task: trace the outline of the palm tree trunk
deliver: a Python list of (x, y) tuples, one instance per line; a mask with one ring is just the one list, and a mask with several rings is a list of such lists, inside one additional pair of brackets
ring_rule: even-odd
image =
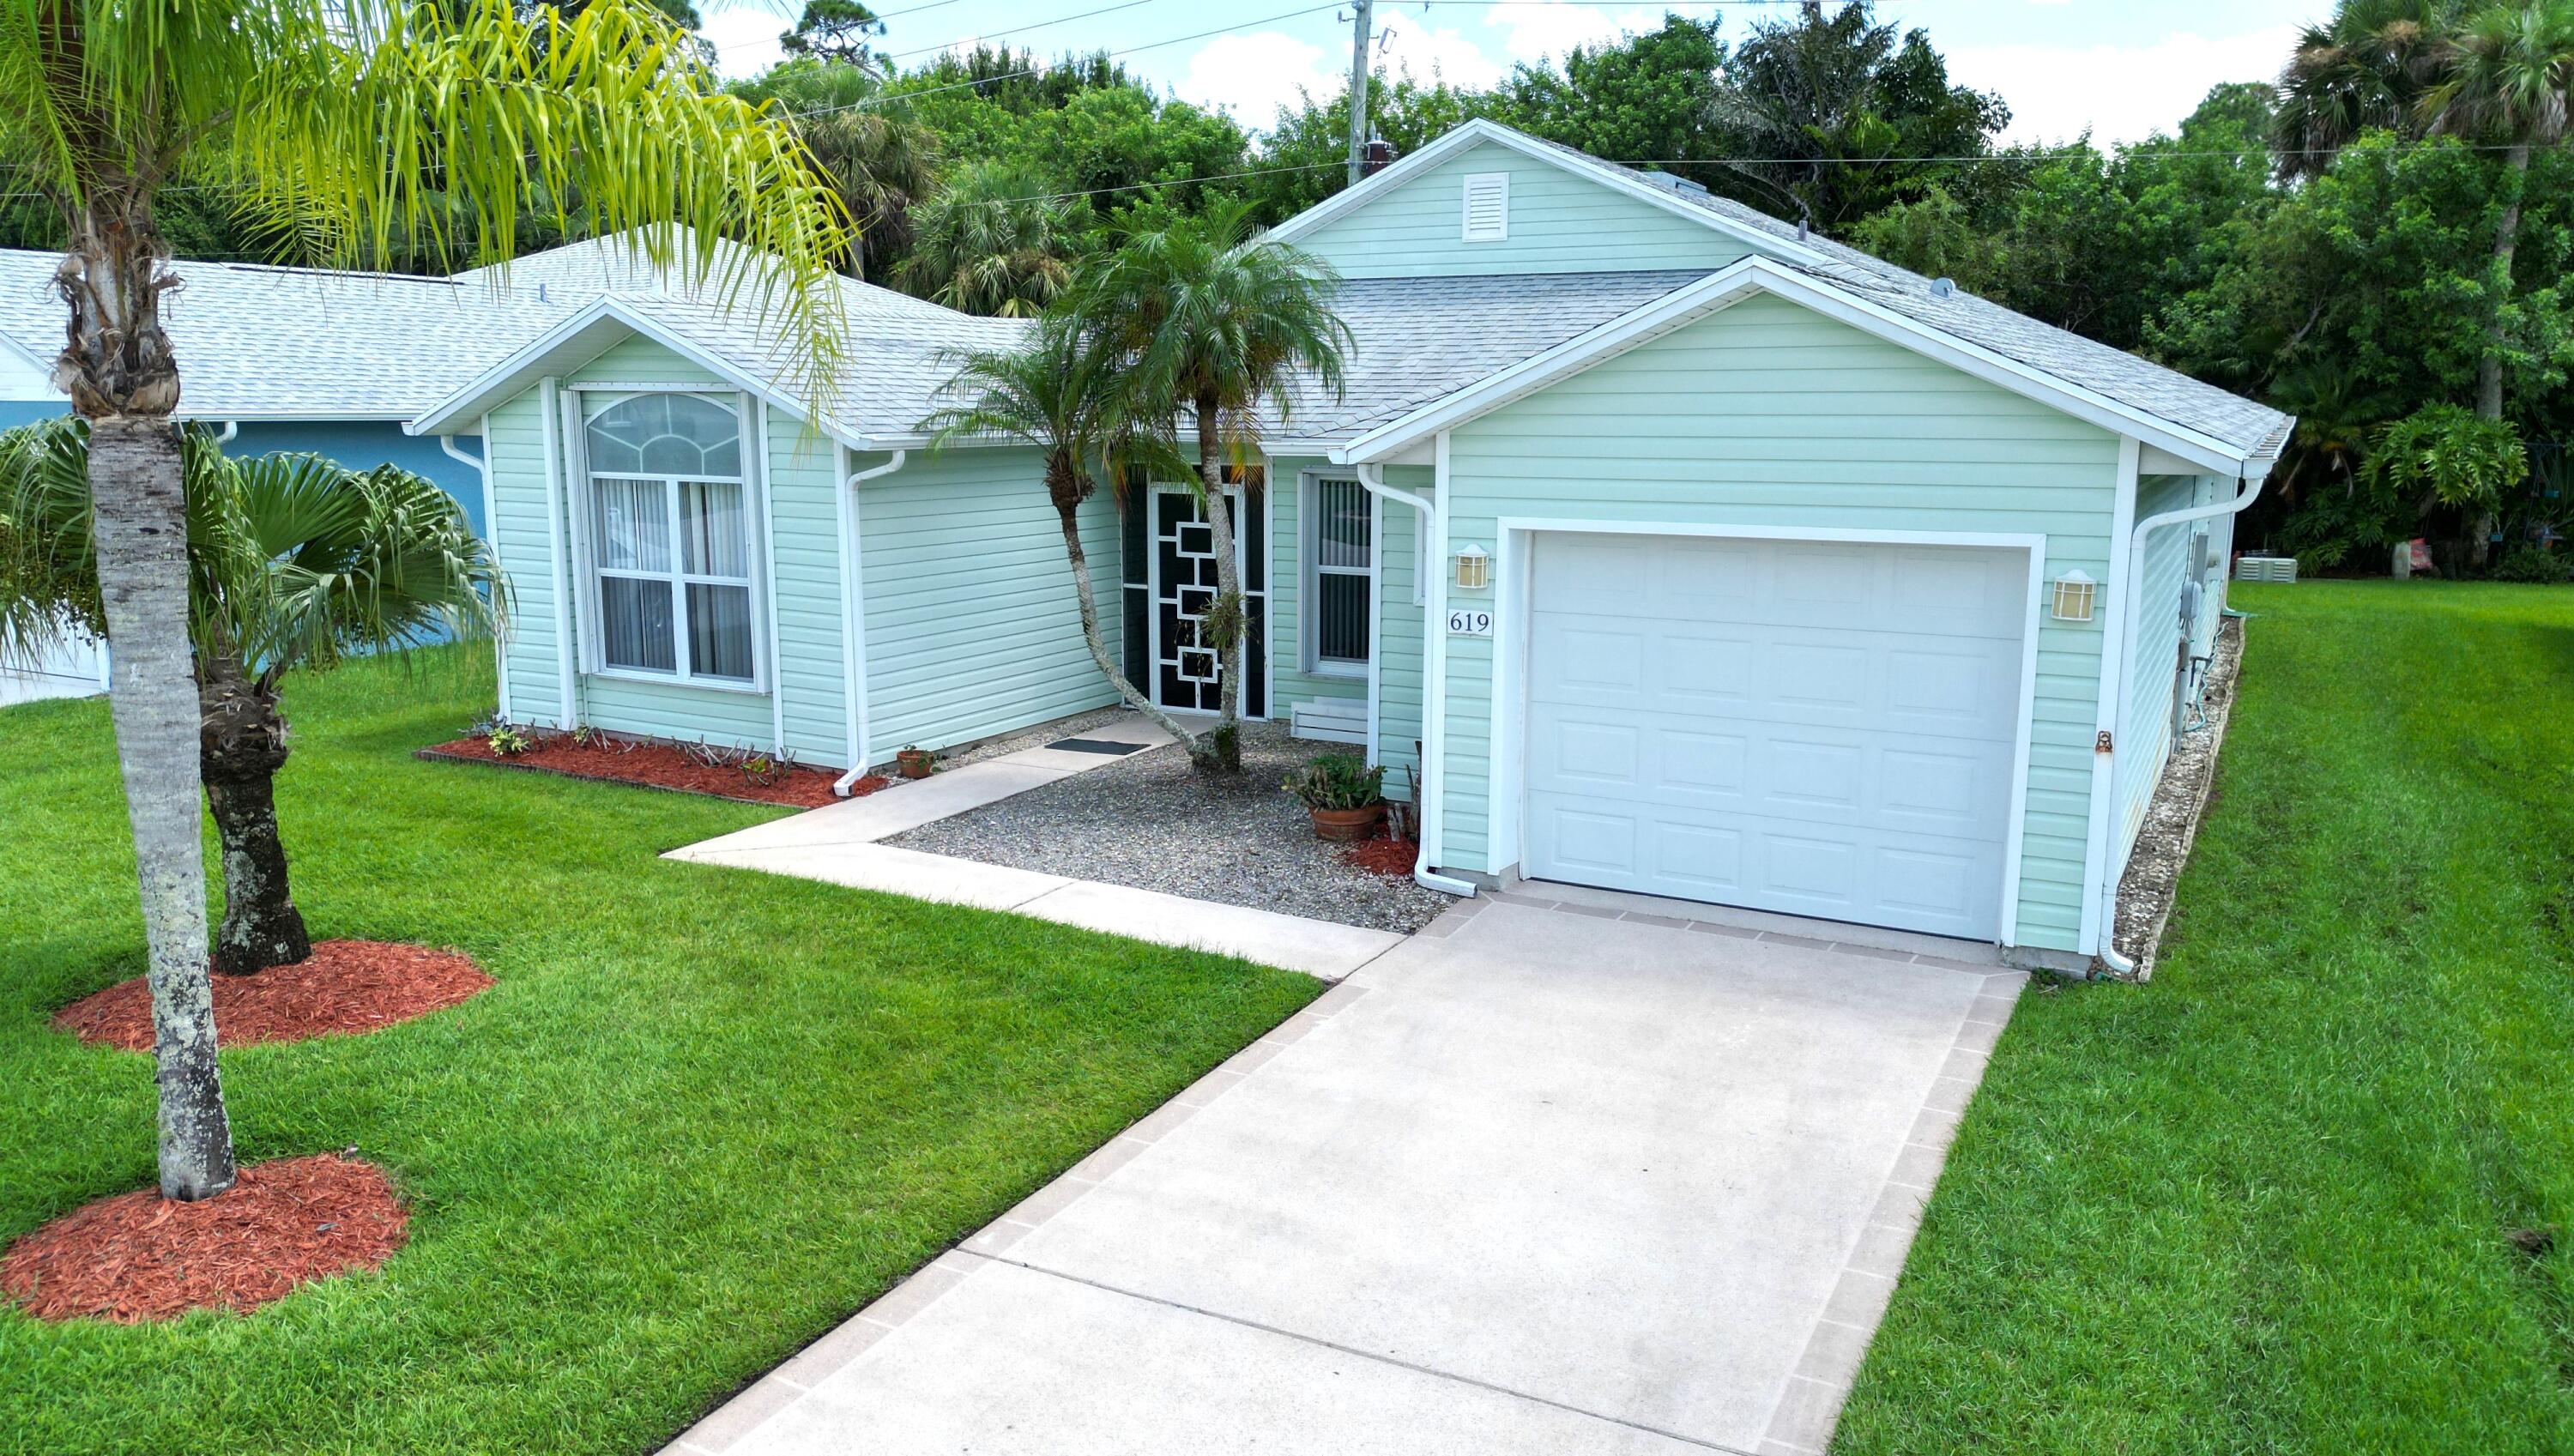
[(219, 973), (244, 974), (308, 959), (312, 948), (307, 928), (291, 896), (288, 865), (276, 817), (273, 779), (288, 757), (287, 731), (272, 691), (248, 679), (230, 659), (217, 659), (202, 666), (200, 757), (207, 795), (220, 838), (225, 889), (225, 914), (214, 941), (213, 966)]
[(92, 419), (89, 465), (98, 570), (111, 646), (111, 712), (136, 854), (146, 935), (157, 1066), (159, 1177), (163, 1197), (193, 1202), (230, 1189), (236, 1176), (229, 1123), (221, 1091), (209, 969), (198, 762), (198, 702), (190, 668), (187, 568), (180, 444), (167, 416), (114, 415)]
[(1126, 702), (1168, 732), (1195, 757), (1198, 747), (1196, 736), (1135, 686), (1115, 664), (1105, 646), (1077, 520), (1078, 497), (1069, 504), (1059, 495), (1056, 501), (1067, 557), (1073, 576), (1080, 622), (1086, 644), (1096, 666)]
[(1223, 627), (1217, 646), (1219, 657), (1219, 716), (1217, 725), (1205, 737), (1203, 750), (1193, 750), (1192, 758), (1202, 769), (1232, 773), (1241, 771), (1239, 712), (1246, 603), (1241, 590), (1231, 514), (1223, 490), (1218, 402), (1212, 394), (1201, 394), (1195, 405), (1205, 508), (1217, 565), (1217, 620)]
[(185, 504), (181, 447), (170, 421), (180, 384), (158, 311), (166, 252), (151, 221), (148, 187), (93, 187), (55, 284), (71, 310), (67, 344), (57, 363), (57, 380), (91, 428), (88, 473), (94, 516), (94, 547), (111, 650), (111, 714), (137, 860), (155, 1030), (159, 1183), (165, 1198), (207, 1199), (233, 1186), (236, 1174), (229, 1123), (221, 1092), (209, 970), (198, 759), (198, 700), (191, 667)]
[[(2503, 407), (2503, 357), (2506, 345), (2502, 315), (2513, 285), (2513, 266), (2531, 149), (2525, 141), (2506, 150), (2507, 193), (2497, 225), (2493, 249), (2494, 300), (2488, 322), (2486, 349), (2478, 367), (2476, 413), (2487, 421), (2500, 421)], [(2470, 566), (2480, 571), (2487, 566), (2497, 515), (2490, 505), (2475, 515), (2469, 547)]]

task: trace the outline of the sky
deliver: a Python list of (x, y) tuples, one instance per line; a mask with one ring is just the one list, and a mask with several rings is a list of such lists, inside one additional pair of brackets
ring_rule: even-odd
[[(2328, 0), (1880, 0), (1881, 20), (1928, 30), (1957, 82), (2000, 93), (2013, 111), (2009, 141), (2061, 141), (2087, 131), (2101, 143), (2127, 142), (2173, 128), (2215, 83), (2275, 77), (2299, 26), (2330, 12)], [(1130, 72), (1191, 102), (1228, 109), (1247, 126), (1261, 130), (1306, 87), (1319, 96), (1334, 94), (1348, 71), (1352, 33), (1348, 10), (1306, 0), (880, 0), (888, 31), (878, 47), (915, 66), (941, 48), (986, 42), (1034, 48), (1040, 55), (1102, 47), (1121, 52)], [(1672, 0), (1667, 4), (1628, 4), (1621, 0), (1377, 0), (1374, 20), (1385, 65), (1468, 85), (1488, 85), (1518, 63), (1558, 57), (1574, 45), (1659, 28), (1664, 11), (1721, 18), (1721, 35), (1739, 40), (1764, 18), (1794, 13), (1774, 0)], [(704, 7), (706, 33), (727, 76), (752, 75), (778, 58), (776, 37), (800, 8), (800, 0)]]

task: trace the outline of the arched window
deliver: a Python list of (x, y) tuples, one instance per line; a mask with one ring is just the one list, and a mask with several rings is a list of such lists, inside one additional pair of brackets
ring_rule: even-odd
[(741, 429), (736, 411), (717, 400), (689, 394), (655, 393), (626, 397), (591, 415), (585, 432), (600, 663), (609, 670), (743, 684), (755, 679), (751, 594), (751, 526), (741, 465)]

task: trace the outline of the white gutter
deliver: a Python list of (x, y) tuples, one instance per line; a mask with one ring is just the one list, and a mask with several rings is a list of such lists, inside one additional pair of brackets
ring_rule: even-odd
[(541, 382), (540, 394), (543, 417), (543, 462), (547, 480), (549, 543), (552, 566), (562, 722), (557, 727), (567, 729), (577, 727), (578, 674), (572, 625), (570, 568), (567, 556), (565, 502), (569, 494), (560, 466), (562, 456), (557, 437), (565, 426), (557, 381), (550, 377)]
[(848, 797), (854, 782), (865, 774), (869, 704), (862, 683), (865, 660), (859, 544), (855, 536), (857, 521), (856, 490), (863, 482), (887, 476), (904, 468), (908, 451), (897, 449), (884, 464), (848, 475), (836, 498), (842, 586), (844, 706), (847, 734), (848, 769), (831, 785), (835, 796)]
[[(1472, 896), (1477, 886), (1463, 880), (1434, 873), (1429, 865), (1443, 816), (1437, 816), (1443, 731), (1445, 667), (1442, 635), (1445, 595), (1445, 570), (1433, 570), (1430, 605), (1425, 609), (1422, 767), (1419, 798), (1414, 807), (1421, 841), (1413, 873), (1417, 884), (1450, 894)], [(1436, 467), (1437, 498), (1432, 500), (1385, 485), (1382, 465), (1359, 465), (1353, 468), (1363, 487), (1375, 496), (1411, 507), (1419, 516), (1419, 528), (1434, 542), (1444, 543), (1447, 436), (1438, 436)], [(1371, 645), (1371, 707), (1377, 690), (1376, 648)], [(1433, 569), (1444, 566), (1440, 553), (1423, 553)], [(1377, 731), (1372, 711), (1371, 736)]]
[[(481, 479), (487, 537), (486, 546), (496, 570), (503, 567), (499, 546), (498, 519), (489, 455), (488, 416), (484, 423), (484, 455), (480, 458), (470, 456), (458, 449), (451, 434), (436, 437), (443, 452), (449, 457), (476, 469)], [(504, 724), (512, 722), (511, 703), (508, 672), (507, 625), (503, 624), (502, 635), (496, 639), (496, 660), (497, 714)]]
[[(2255, 477), (2237, 477), (2238, 495), (2226, 501), (2162, 513), (2131, 526), (2124, 579), (2130, 593), (2143, 577), (2145, 548), (2151, 535), (2165, 527), (2241, 513), (2259, 497), (2267, 472)], [(2136, 964), (2119, 952), (2114, 943), (2116, 897), (2124, 863), (2125, 849), (2109, 847), (2122, 835), (2120, 826), (2111, 821), (2104, 842), (2096, 956), (2113, 975), (2132, 975)], [(2116, 802), (2118, 738), (2124, 732), (2133, 674), (2125, 668), (2133, 660), (2139, 613), (2130, 611), (2123, 613), (2122, 638), (2118, 645), (2119, 674), (2114, 697), (2115, 717), (2108, 753), (2109, 814), (2113, 820), (2122, 806)]]

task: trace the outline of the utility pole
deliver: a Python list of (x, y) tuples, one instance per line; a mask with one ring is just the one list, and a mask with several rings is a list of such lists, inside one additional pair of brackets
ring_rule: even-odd
[(1355, 186), (1363, 176), (1366, 144), (1369, 138), (1368, 117), (1368, 97), (1370, 78), (1370, 53), (1373, 40), (1372, 19), (1372, 0), (1354, 0), (1353, 49), (1349, 100), (1350, 124), (1348, 159), (1348, 183)]

